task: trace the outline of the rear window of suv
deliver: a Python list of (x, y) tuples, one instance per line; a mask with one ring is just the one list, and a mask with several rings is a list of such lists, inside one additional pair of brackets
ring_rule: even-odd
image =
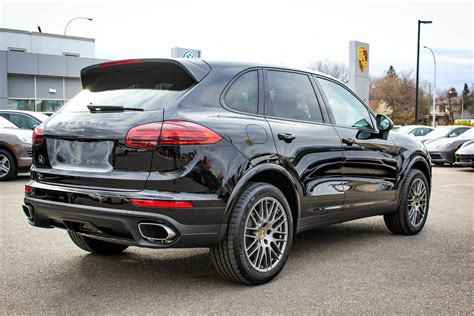
[(87, 106), (91, 105), (114, 106), (118, 106), (138, 108), (148, 111), (162, 109), (173, 104), (178, 99), (196, 83), (184, 70), (167, 71), (154, 70), (152, 71), (129, 71), (109, 74), (98, 78), (89, 86), (78, 94), (64, 105), (59, 112), (89, 112)]

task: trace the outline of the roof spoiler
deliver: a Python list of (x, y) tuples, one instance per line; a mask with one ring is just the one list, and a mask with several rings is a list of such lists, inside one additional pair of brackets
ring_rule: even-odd
[(127, 60), (111, 61), (93, 65), (86, 67), (81, 70), (81, 79), (83, 88), (86, 89), (92, 86), (97, 79), (103, 76), (119, 72), (130, 70), (158, 70), (162, 69), (167, 71), (178, 70), (184, 70), (196, 83), (201, 81), (211, 70), (210, 66), (202, 60), (198, 59), (129, 59)]

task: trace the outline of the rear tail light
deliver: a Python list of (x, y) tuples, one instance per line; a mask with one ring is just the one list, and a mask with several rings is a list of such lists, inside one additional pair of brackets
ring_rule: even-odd
[(33, 188), (31, 186), (25, 185), (25, 194), (31, 194), (33, 192)]
[(126, 144), (131, 147), (135, 148), (146, 149), (151, 149), (158, 145), (158, 140), (160, 135), (160, 131), (162, 123), (148, 123), (150, 124), (141, 125), (133, 128), (128, 131), (126, 138)]
[(193, 206), (194, 205), (190, 202), (178, 201), (169, 201), (151, 200), (131, 199), (130, 202), (134, 205), (140, 207), (146, 207), (167, 208), (192, 208)]
[(33, 132), (33, 136), (32, 139), (33, 145), (43, 143), (44, 139), (44, 129), (43, 125), (40, 125), (36, 127)]
[(223, 138), (213, 131), (205, 127), (195, 123), (184, 121), (166, 121), (162, 123), (152, 123), (138, 126), (131, 129), (128, 133), (126, 139), (126, 143), (128, 146), (136, 148), (149, 149), (153, 148), (159, 144), (162, 145), (198, 145), (213, 144), (218, 142)]

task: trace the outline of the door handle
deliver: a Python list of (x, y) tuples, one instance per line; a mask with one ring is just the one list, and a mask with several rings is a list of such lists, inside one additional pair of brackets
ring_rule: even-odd
[(292, 134), (286, 133), (280, 133), (279, 135), (278, 133), (278, 137), (281, 141), (282, 140), (287, 143), (291, 143), (295, 138), (296, 137)]
[(356, 140), (355, 140), (351, 138), (342, 138), (342, 142), (347, 145), (350, 146), (351, 146), (356, 143)]

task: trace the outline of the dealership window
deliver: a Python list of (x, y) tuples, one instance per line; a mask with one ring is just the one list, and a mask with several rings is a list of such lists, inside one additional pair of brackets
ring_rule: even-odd
[(36, 106), (35, 108), (37, 112), (55, 112), (66, 102), (63, 100), (36, 100)]
[(24, 110), (35, 111), (35, 100), (33, 99), (8, 99), (8, 107), (9, 109), (18, 110)]

